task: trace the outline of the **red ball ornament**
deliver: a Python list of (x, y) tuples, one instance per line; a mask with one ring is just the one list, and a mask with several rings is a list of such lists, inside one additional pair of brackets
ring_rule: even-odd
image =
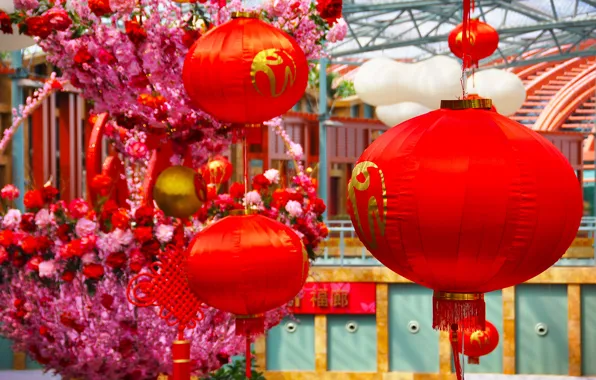
[[(459, 332), (458, 337), (459, 342), (463, 342), (463, 351), (464, 355), (468, 356), (468, 364), (479, 364), (479, 358), (489, 354), (497, 348), (499, 341), (499, 334), (495, 326), (487, 320), (486, 325), (484, 330), (467, 331), (464, 333)], [(461, 345), (458, 345), (457, 353), (461, 353)]]
[(490, 99), (443, 101), (442, 108), (409, 120), (384, 133), (365, 150), (354, 168), (348, 188), (348, 210), (360, 240), (379, 261), (403, 277), (434, 290), (433, 328), (444, 330), (484, 328), (485, 311), (483, 293), (504, 288), (527, 281), (550, 267), (563, 255), (574, 239), (582, 218), (582, 196), (579, 180), (565, 157), (546, 139), (524, 126), (490, 110)]
[(465, 67), (478, 67), (478, 62), (482, 59), (490, 56), (498, 49), (499, 37), (498, 32), (488, 24), (476, 19), (470, 20), (469, 40), (469, 44), (467, 48), (466, 57), (464, 57), (463, 44), (462, 42), (464, 33), (464, 23), (460, 24), (450, 32), (448, 39), (449, 48), (454, 55), (464, 60)]
[(283, 305), (294, 299), (305, 283), (309, 268), (308, 257), (301, 240), (291, 228), (279, 222), (260, 215), (234, 215), (225, 218), (209, 226), (199, 233), (189, 245), (187, 271), (190, 289), (197, 297), (210, 306), (237, 315), (236, 326), (238, 334), (252, 335), (263, 331), (263, 313)]
[(190, 99), (195, 106), (207, 112), (222, 122), (242, 124), (257, 124), (282, 114), (295, 105), (301, 98), (307, 86), (308, 64), (304, 53), (295, 40), (284, 32), (258, 19), (256, 14), (244, 12), (237, 12), (232, 20), (212, 30), (196, 41), (187, 54), (183, 70), (183, 82)]

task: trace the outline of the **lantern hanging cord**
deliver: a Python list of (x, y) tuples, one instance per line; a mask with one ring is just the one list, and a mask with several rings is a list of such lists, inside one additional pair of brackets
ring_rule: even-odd
[(465, 81), (466, 77), (466, 70), (470, 65), (471, 61), (471, 57), (469, 53), (470, 47), (470, 29), (471, 13), (475, 7), (475, 0), (463, 0), (463, 18), (462, 25), (463, 23), (462, 38), (462, 57), (463, 61), (462, 66), (462, 74), (460, 80), (462, 88), (462, 99), (465, 99), (466, 95)]
[[(463, 380), (463, 373), (459, 354), (458, 349), (458, 325), (459, 324), (455, 323), (451, 325), (450, 338), (454, 362), (455, 372), (456, 372), (457, 380)], [(463, 344), (462, 348), (461, 352), (463, 352)]]
[(245, 192), (245, 210), (248, 214), (249, 208), (246, 198), (248, 191), (248, 147), (246, 135), (246, 130), (245, 133), (243, 137), (243, 172)]
[(245, 372), (246, 378), (251, 378), (252, 376), (251, 349), (251, 344), (250, 335), (246, 334), (245, 340), (246, 338), (246, 363)]

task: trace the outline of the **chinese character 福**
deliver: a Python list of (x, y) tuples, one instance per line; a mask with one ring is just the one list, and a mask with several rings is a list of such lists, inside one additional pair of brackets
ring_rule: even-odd
[(329, 306), (328, 293), (326, 289), (317, 289), (313, 294), (312, 300), (313, 306), (324, 308), (328, 307)]

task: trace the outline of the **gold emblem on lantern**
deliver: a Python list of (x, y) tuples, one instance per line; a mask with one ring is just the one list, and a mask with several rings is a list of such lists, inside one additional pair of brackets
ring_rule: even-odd
[[(296, 79), (296, 74), (297, 70), (296, 65), (292, 57), (285, 51), (278, 49), (266, 49), (259, 52), (254, 58), (252, 62), (250, 76), (251, 74), (251, 82), (258, 93), (264, 96), (265, 95), (257, 83), (257, 75), (260, 71), (265, 74), (269, 80), (270, 94), (271, 97), (277, 97), (283, 94), (288, 86), (288, 83), (291, 87)], [(284, 80), (283, 85), (279, 91), (277, 91), (277, 78), (272, 67), (285, 65), (284, 71)]]
[(473, 332), (470, 337), (470, 342), (473, 343), (477, 343), (479, 347), (483, 347), (485, 345), (489, 343), (489, 336), (485, 332), (481, 330), (476, 330), (478, 331)]
[[(457, 35), (455, 40), (456, 44), (461, 45), (463, 40), (463, 31), (460, 31)], [(468, 39), (471, 46), (472, 44), (472, 47), (475, 43), (475, 35), (471, 33), (469, 33), (469, 39)]]
[[(360, 238), (366, 240), (366, 242), (371, 249), (377, 248), (377, 243), (375, 233), (375, 224), (379, 231), (380, 236), (384, 236), (386, 223), (387, 211), (386, 187), (383, 173), (374, 162), (364, 161), (356, 165), (352, 172), (352, 176), (348, 185), (348, 193), (349, 199), (357, 226), (360, 232)], [(369, 231), (364, 231), (361, 220), (361, 214), (358, 208), (357, 199), (357, 192), (367, 192), (372, 182), (371, 178), (370, 168), (378, 169), (378, 177), (374, 177), (380, 179), (380, 186), (372, 187), (381, 191), (381, 193), (371, 194), (367, 203), (368, 225)], [(363, 183), (359, 178), (361, 174), (363, 178)], [(377, 202), (380, 197), (382, 199), (382, 203)], [(368, 233), (370, 233), (370, 241), (368, 238)]]

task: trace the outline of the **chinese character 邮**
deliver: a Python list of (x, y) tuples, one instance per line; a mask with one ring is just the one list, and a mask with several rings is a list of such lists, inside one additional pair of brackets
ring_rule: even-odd
[(333, 307), (341, 308), (345, 308), (348, 307), (349, 301), (349, 294), (347, 291), (343, 290), (337, 290), (332, 292), (332, 301)]

